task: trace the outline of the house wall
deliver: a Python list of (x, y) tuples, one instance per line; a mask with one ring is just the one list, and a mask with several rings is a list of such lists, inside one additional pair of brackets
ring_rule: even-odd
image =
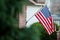
[(34, 16), (38, 10), (41, 10), (42, 6), (27, 6), (27, 15), (26, 19), (27, 23), (26, 26), (29, 27), (31, 27), (29, 26), (36, 22), (38, 22), (37, 18)]
[(37, 3), (44, 4), (46, 0), (35, 0)]
[[(60, 15), (60, 4), (60, 0), (51, 0), (51, 8), (50, 8), (52, 13), (54, 14), (58, 14), (57, 15), (58, 17), (60, 17), (60, 16), (59, 16), (58, 15)], [(60, 30), (58, 30), (57, 35), (57, 40), (60, 40)], [(60, 26), (60, 21), (59, 24)]]
[(52, 13), (55, 14), (59, 14), (60, 12), (60, 0), (51, 0), (51, 6), (50, 4), (51, 8), (50, 8)]
[(24, 4), (23, 9), (23, 13), (19, 13), (19, 28), (24, 28), (26, 25), (26, 6)]
[(57, 32), (57, 40), (60, 40), (60, 30), (58, 31)]

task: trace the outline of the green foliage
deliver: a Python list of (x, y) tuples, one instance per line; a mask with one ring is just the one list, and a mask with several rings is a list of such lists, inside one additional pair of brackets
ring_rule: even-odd
[[(39, 23), (38, 22), (33, 24), (29, 27), (31, 28), (28, 28), (20, 29), (20, 40), (56, 40), (57, 39), (57, 35), (56, 32), (55, 32), (50, 35), (48, 35), (48, 34), (45, 30), (43, 26)], [(57, 31), (58, 29), (58, 27), (60, 26), (56, 25)]]
[[(18, 20), (16, 16), (17, 16), (18, 12), (22, 12), (22, 8), (25, 3), (28, 4), (29, 3), (28, 0), (0, 0), (0, 40), (41, 40), (42, 39), (42, 40), (47, 40), (51, 38), (55, 39), (57, 37), (55, 36), (56, 34), (54, 33), (51, 36), (48, 36), (48, 34), (46, 33), (46, 31), (43, 29), (43, 26), (38, 23), (34, 23), (34, 24), (32, 24), (30, 28), (27, 28), (27, 29), (25, 28), (24, 29), (20, 29), (18, 28)], [(53, 35), (54, 35), (54, 38), (53, 38)], [(48, 39), (46, 39), (48, 37)], [(51, 39), (51, 40), (53, 40)], [(45, 37), (46, 37), (46, 38)]]
[[(4, 32), (4, 35), (0, 35), (0, 40), (20, 40), (20, 35), (21, 37), (20, 33), (20, 29), (19, 29), (15, 27), (16, 28), (12, 27), (14, 28), (10, 28), (10, 31), (9, 29)], [(7, 31), (7, 32), (6, 33), (6, 31)]]
[(25, 28), (21, 29), (20, 30), (20, 40), (30, 40), (29, 35), (30, 34), (29, 29)]
[[(31, 25), (30, 28), (30, 32), (31, 36), (30, 34), (31, 40), (56, 40), (57, 38), (56, 32), (55, 32), (50, 35), (48, 35), (43, 26), (39, 23), (35, 23)], [(56, 27), (58, 31), (58, 26), (56, 26)]]
[(16, 16), (17, 16), (19, 12), (22, 12), (22, 8), (24, 4), (22, 3), (26, 1), (22, 0), (0, 0), (0, 40), (20, 40), (20, 36), (19, 38), (20, 34), (20, 30), (18, 28), (18, 20)]
[[(21, 29), (18, 28), (18, 22), (19, 24), (17, 17), (16, 17), (20, 11), (21, 14), (22, 12), (23, 5), (27, 4), (28, 0), (0, 0), (0, 40), (24, 40), (20, 38), (22, 37), (21, 34), (24, 36), (22, 33), (24, 31), (20, 32)], [(25, 32), (23, 33), (25, 34)], [(25, 36), (26, 36), (27, 35), (25, 35)]]

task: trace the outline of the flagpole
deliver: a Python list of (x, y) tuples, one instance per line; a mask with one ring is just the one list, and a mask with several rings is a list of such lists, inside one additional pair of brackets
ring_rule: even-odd
[(27, 24), (30, 19), (34, 16), (35, 16), (35, 14), (41, 9), (37, 9), (39, 10), (27, 20), (26, 23)]
[[(38, 10), (38, 11), (27, 20), (26, 23), (27, 24), (30, 19), (35, 15), (36, 15), (37, 12), (41, 10), (40, 9), (42, 10), (44, 7), (43, 7), (39, 9)], [(44, 4), (44, 6), (45, 6), (45, 5)]]
[[(32, 17), (31, 17), (26, 21), (26, 25), (30, 19), (41, 9), (41, 10), (45, 7), (40, 8)], [(42, 6), (44, 6), (48, 3), (45, 2), (45, 5)]]
[(28, 22), (35, 14), (29, 18), (26, 22), (27, 25)]

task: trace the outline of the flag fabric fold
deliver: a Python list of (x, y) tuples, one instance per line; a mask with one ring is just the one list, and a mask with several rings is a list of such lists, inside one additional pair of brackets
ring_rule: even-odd
[(44, 27), (49, 35), (53, 33), (55, 30), (56, 32), (56, 26), (55, 28), (54, 23), (52, 17), (50, 13), (50, 11), (49, 11), (47, 6), (43, 6), (45, 7), (43, 9), (38, 11), (35, 15), (38, 20)]

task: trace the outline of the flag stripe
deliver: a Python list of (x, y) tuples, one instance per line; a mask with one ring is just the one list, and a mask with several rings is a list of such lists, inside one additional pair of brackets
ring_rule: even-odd
[[(49, 34), (51, 33), (51, 31), (50, 29), (46, 23), (45, 20), (44, 21), (41, 15), (39, 15), (39, 13), (37, 13), (37, 15), (39, 19), (40, 20), (42, 21), (41, 23), (43, 24), (44, 23), (44, 25), (43, 25), (44, 27), (47, 28), (47, 30), (50, 32)], [(44, 26), (44, 25), (46, 25)], [(45, 27), (46, 26), (46, 27)]]
[(51, 29), (51, 27), (48, 21), (44, 15), (43, 16), (42, 12), (40, 12), (40, 15), (44, 18), (46, 22), (50, 27)]
[(51, 26), (53, 33), (54, 31), (53, 26), (54, 28), (53, 24), (54, 25), (53, 21), (52, 19), (51, 21), (52, 17), (49, 17), (48, 20)]
[(48, 29), (41, 19), (37, 16), (39, 15), (35, 15), (36, 17), (39, 21), (39, 23), (40, 21), (50, 36), (50, 33)]
[(52, 27), (52, 22), (49, 18), (47, 19), (51, 27), (52, 32), (54, 32), (54, 29)]
[(56, 27), (52, 19), (52, 26), (53, 32), (56, 31)]
[(50, 32), (51, 32), (50, 28), (49, 28), (47, 23), (43, 16), (39, 14), (41, 13), (38, 13), (38, 15), (40, 17), (41, 17), (42, 20), (46, 26), (46, 28), (47, 26)]
[(50, 25), (51, 23), (50, 17), (49, 16), (48, 21)]
[(53, 22), (52, 16), (51, 15), (46, 5), (40, 12), (40, 10), (35, 14), (36, 18), (40, 21), (38, 22), (42, 22), (41, 23), (44, 27), (48, 33), (49, 35), (55, 31), (56, 31), (56, 28)]
[(39, 12), (39, 13), (43, 18), (50, 29), (52, 33), (52, 29), (51, 26), (45, 16), (44, 16), (42, 12)]

